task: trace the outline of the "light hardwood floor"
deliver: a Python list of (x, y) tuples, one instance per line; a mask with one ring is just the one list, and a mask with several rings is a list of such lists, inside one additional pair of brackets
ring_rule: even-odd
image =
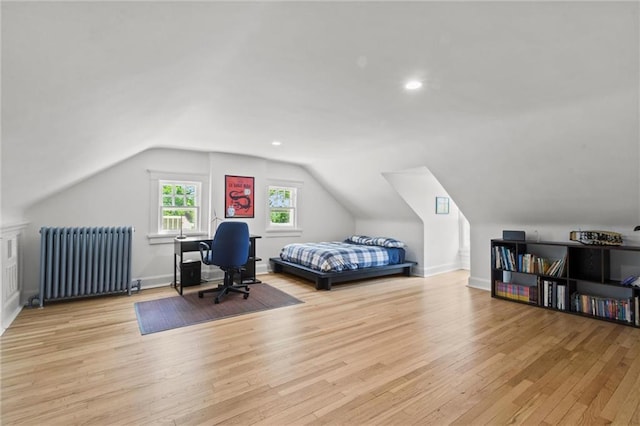
[(494, 299), (486, 292), (466, 287), (467, 272), (461, 271), (428, 278), (396, 277), (338, 285), (330, 292), (315, 290), (309, 283), (281, 274), (260, 276), (264, 281), (301, 299), (306, 303), (144, 336), (140, 335), (133, 306), (136, 301), (177, 295), (171, 288), (147, 290), (136, 295), (88, 299), (24, 310), (1, 338), (2, 424), (74, 425), (153, 424), (240, 424), (273, 425), (296, 424), (553, 424), (640, 424), (640, 330)]

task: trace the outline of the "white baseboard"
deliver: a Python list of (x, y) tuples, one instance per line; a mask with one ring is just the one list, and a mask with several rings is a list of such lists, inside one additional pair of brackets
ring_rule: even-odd
[(265, 262), (267, 263), (256, 263), (256, 275), (266, 274), (267, 273), (272, 272), (270, 268), (269, 262)]
[(427, 277), (432, 276), (448, 272), (451, 272), (463, 269), (462, 265), (459, 261), (455, 263), (447, 264), (430, 267), (425, 270), (421, 270), (422, 274), (418, 276)]
[[(169, 286), (173, 281), (173, 275), (161, 275), (157, 276), (141, 277), (132, 279), (132, 289), (136, 285), (138, 280), (141, 280), (141, 289), (148, 289)], [(220, 269), (212, 267), (213, 268), (202, 268), (201, 275), (203, 279), (210, 281), (223, 280), (224, 274)], [(267, 268), (267, 264), (256, 264), (256, 275), (266, 274), (270, 272)]]
[(424, 270), (421, 265), (416, 265), (412, 267), (411, 275), (414, 276), (425, 277), (425, 273)]
[(470, 287), (478, 289), (487, 291), (491, 291), (491, 289), (490, 280), (470, 276), (468, 280), (468, 282), (467, 286)]
[(157, 276), (141, 277), (133, 278), (131, 284), (132, 290), (137, 284), (138, 280), (140, 280), (140, 285), (141, 289), (147, 289), (160, 287), (167, 286), (171, 284), (173, 280), (173, 275), (161, 275)]

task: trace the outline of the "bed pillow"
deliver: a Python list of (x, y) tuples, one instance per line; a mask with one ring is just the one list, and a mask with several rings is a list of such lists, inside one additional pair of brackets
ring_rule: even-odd
[(346, 239), (346, 242), (357, 244), (366, 245), (378, 246), (390, 248), (403, 248), (407, 245), (403, 242), (392, 238), (384, 237), (370, 237), (366, 236), (352, 235)]
[(371, 245), (370, 243), (372, 239), (371, 237), (365, 236), (356, 235), (352, 235), (345, 240), (345, 242), (356, 244), (367, 245)]
[(403, 242), (392, 238), (382, 237), (375, 237), (377, 238), (372, 238), (370, 244), (373, 245), (385, 247), (390, 248), (402, 248), (406, 246), (407, 245)]

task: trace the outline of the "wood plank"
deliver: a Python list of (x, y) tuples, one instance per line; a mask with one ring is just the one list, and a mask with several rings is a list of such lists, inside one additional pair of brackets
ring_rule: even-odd
[(631, 424), (640, 422), (640, 330), (490, 298), (490, 293), (466, 287), (468, 272), (459, 271), (426, 278), (392, 276), (335, 286), (331, 292), (318, 292), (302, 279), (282, 274), (264, 274), (260, 279), (300, 299), (306, 303), (143, 336), (139, 334), (133, 302), (176, 296), (170, 287), (142, 291), (131, 296), (107, 297), (48, 304), (44, 309), (25, 309), (0, 339), (1, 424), (199, 424), (474, 424), (479, 423), (560, 424), (593, 423)]

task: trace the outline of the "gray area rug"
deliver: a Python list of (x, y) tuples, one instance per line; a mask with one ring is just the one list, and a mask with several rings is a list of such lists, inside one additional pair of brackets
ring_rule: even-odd
[(239, 315), (303, 303), (298, 299), (276, 288), (264, 283), (250, 285), (250, 295), (248, 299), (244, 299), (241, 294), (231, 294), (223, 297), (219, 304), (214, 304), (215, 293), (205, 294), (203, 298), (198, 298), (197, 292), (188, 293), (183, 295), (160, 299), (140, 302), (136, 302), (134, 306), (141, 334), (143, 335)]

